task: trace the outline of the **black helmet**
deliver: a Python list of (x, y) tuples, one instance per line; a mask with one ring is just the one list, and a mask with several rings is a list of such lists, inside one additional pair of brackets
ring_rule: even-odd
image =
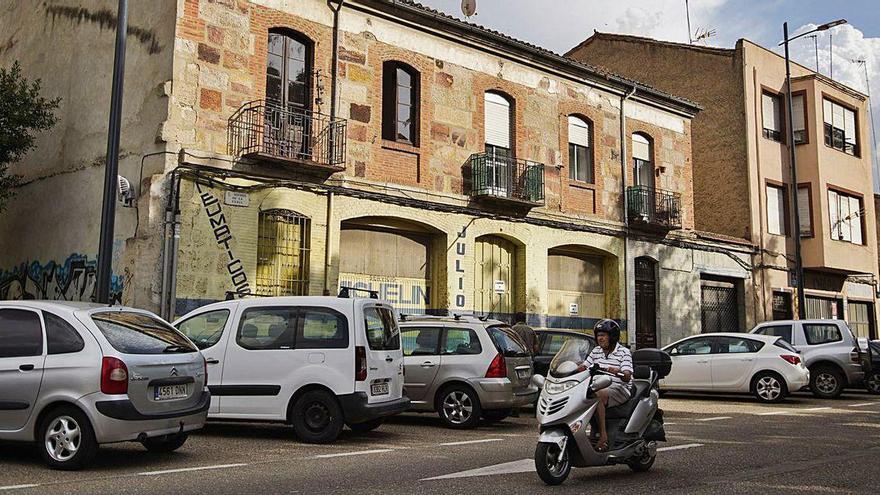
[(619, 341), (621, 332), (619, 324), (615, 321), (611, 319), (603, 319), (596, 323), (594, 327), (594, 336), (598, 337), (598, 333), (605, 333), (609, 334), (610, 346), (615, 347)]

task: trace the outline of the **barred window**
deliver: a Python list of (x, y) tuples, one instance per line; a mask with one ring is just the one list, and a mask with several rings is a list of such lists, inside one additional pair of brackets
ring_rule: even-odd
[(310, 219), (293, 211), (281, 209), (263, 210), (259, 216), (257, 262), (256, 293), (260, 295), (281, 296), (308, 295), (309, 288)]

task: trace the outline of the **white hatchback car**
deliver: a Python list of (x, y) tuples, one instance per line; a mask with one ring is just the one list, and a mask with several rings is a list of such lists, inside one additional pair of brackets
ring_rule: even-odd
[(409, 399), (403, 395), (403, 358), (396, 312), (390, 304), (376, 299), (319, 296), (315, 297), (258, 297), (213, 303), (188, 313), (175, 323), (176, 327), (196, 343), (206, 357), (209, 370), (209, 387), (213, 397), (208, 418), (283, 422), (292, 424), (296, 434), (302, 441), (313, 443), (333, 442), (345, 424), (355, 431), (366, 431), (379, 427), (385, 417), (404, 411), (409, 407)]
[(203, 427), (211, 398), (206, 386), (206, 362), (194, 344), (161, 319), (149, 312), (125, 307), (57, 301), (0, 301), (0, 440), (38, 442), (42, 457), (51, 468), (76, 469), (86, 466), (93, 459), (99, 444), (138, 440), (150, 451), (169, 452), (183, 446), (188, 432)]
[(776, 336), (734, 333), (708, 333), (688, 337), (663, 348), (672, 358), (672, 370), (659, 384), (663, 390), (671, 390), (713, 392), (750, 393), (763, 402), (780, 402), (792, 391), (797, 391), (809, 385), (809, 373), (798, 352), (784, 340)]

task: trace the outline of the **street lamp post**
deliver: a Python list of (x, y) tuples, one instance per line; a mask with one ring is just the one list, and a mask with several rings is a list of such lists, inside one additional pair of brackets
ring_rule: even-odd
[(787, 125), (788, 145), (790, 153), (790, 161), (792, 186), (791, 190), (794, 232), (795, 248), (795, 271), (799, 319), (806, 319), (803, 268), (801, 248), (800, 225), (798, 202), (798, 189), (796, 159), (793, 123), (793, 110), (789, 47), (789, 42), (817, 31), (823, 31), (848, 22), (841, 19), (821, 25), (814, 29), (800, 34), (792, 38), (789, 38), (787, 21), (783, 25), (784, 38), (780, 45), (784, 45), (786, 72)]

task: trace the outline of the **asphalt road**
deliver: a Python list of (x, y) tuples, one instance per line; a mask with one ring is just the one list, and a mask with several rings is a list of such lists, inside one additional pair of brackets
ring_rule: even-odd
[(584, 493), (774, 493), (877, 493), (880, 473), (880, 397), (850, 392), (840, 400), (825, 401), (798, 394), (779, 406), (763, 406), (746, 397), (725, 397), (669, 395), (662, 398), (668, 440), (650, 473), (634, 474), (625, 466), (574, 470), (567, 482), (559, 488), (546, 487), (532, 470), (537, 425), (526, 415), (468, 431), (441, 429), (435, 416), (410, 414), (398, 417), (369, 434), (355, 434), (347, 430), (335, 444), (319, 446), (296, 443), (289, 428), (275, 425), (212, 423), (174, 454), (150, 454), (135, 443), (103, 447), (92, 469), (71, 473), (46, 470), (32, 446), (0, 443), (0, 493), (115, 493), (184, 494), (273, 493), (429, 493)]

